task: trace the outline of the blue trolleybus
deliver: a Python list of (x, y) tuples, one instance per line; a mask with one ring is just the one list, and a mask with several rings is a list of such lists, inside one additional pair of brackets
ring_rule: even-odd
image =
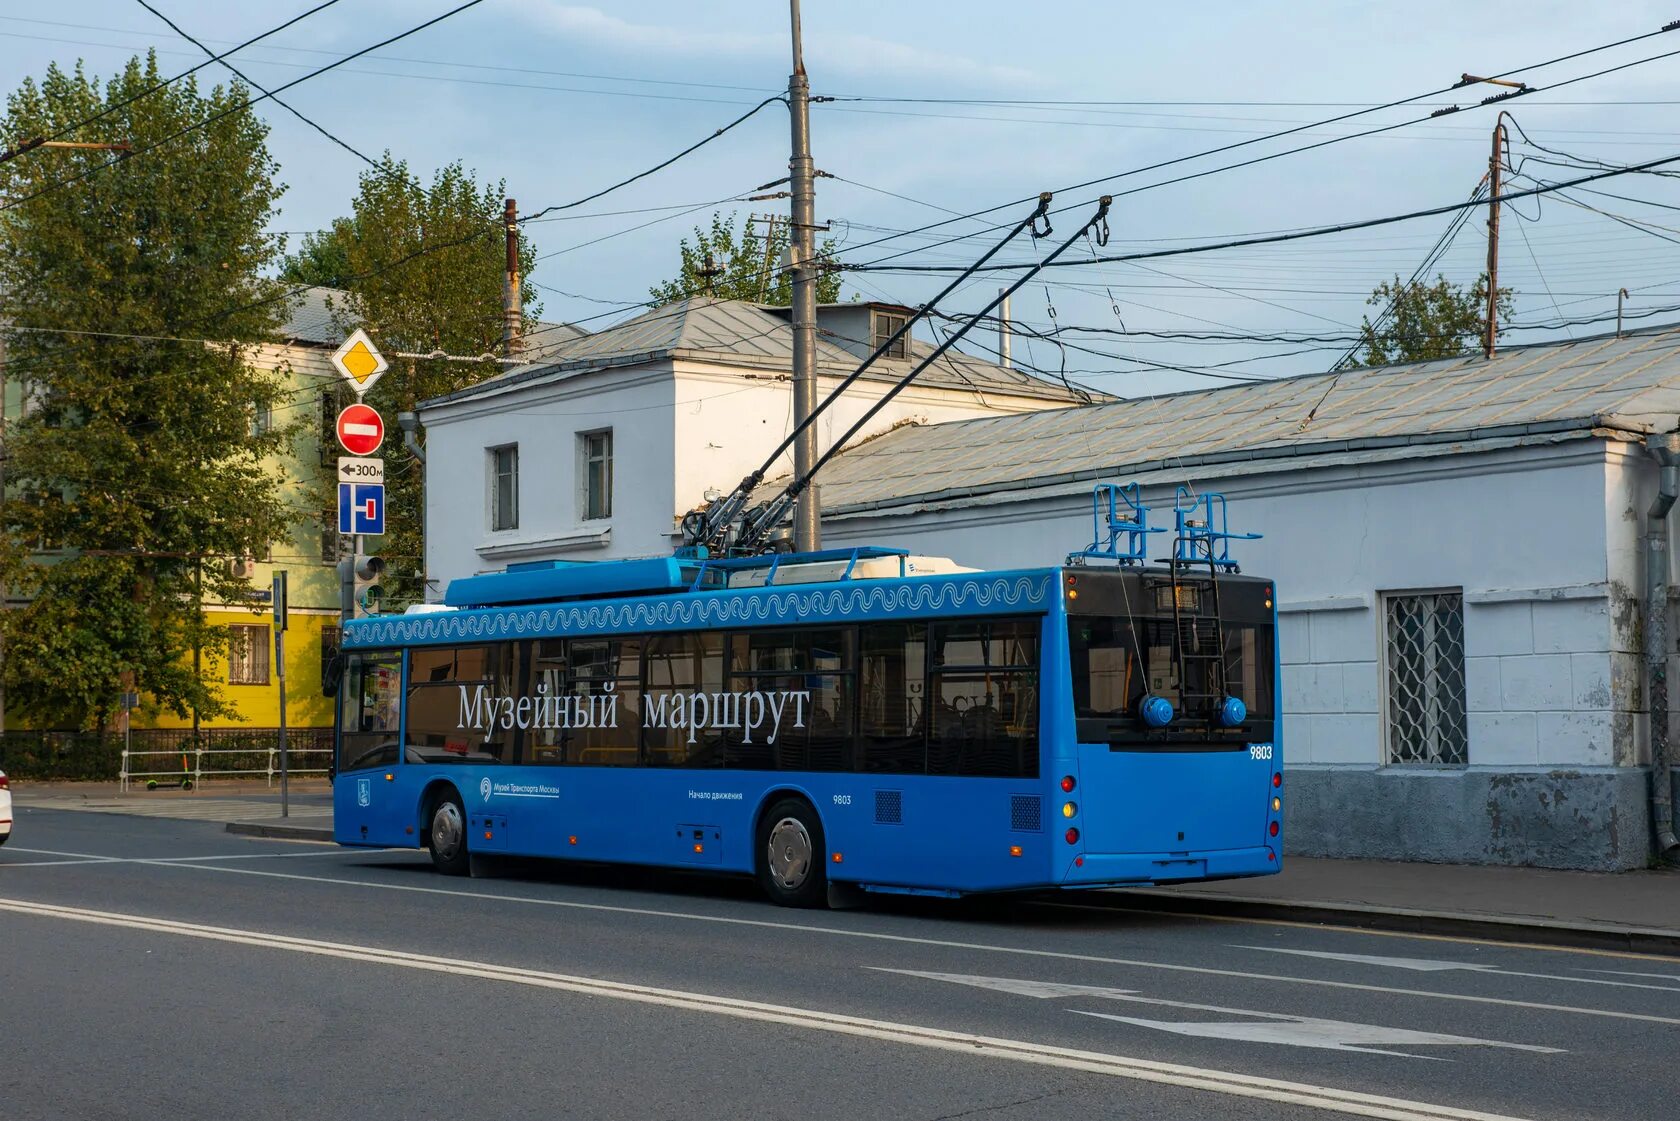
[(831, 886), (930, 895), (1154, 884), (1273, 873), (1280, 869), (1282, 786), (1273, 587), (1224, 561), (1224, 540), (1194, 539), (1201, 521), (1180, 514), (1179, 548), (1164, 564), (1143, 564), (1142, 511), (1113, 512), (1115, 488), (1108, 488), (1108, 535), (1061, 567), (982, 573), (884, 548), (718, 560), (667, 558), (522, 567), (452, 582), (443, 607), (352, 621), (344, 627), (334, 799), (336, 841), (349, 846), (426, 846), (440, 872), (464, 875), (480, 856), (501, 854), (749, 872), (776, 903), (818, 906)]

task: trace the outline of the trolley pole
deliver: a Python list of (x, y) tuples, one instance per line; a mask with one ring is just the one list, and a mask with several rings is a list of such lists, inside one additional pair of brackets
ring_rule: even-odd
[[(817, 391), (814, 366), (816, 322), (816, 263), (814, 259), (814, 168), (810, 150), (809, 85), (803, 59), (799, 0), (790, 0), (793, 70), (788, 85), (792, 149), (790, 160), (791, 216), (789, 254), (792, 271), (792, 367), (793, 423), (802, 427), (795, 448), (795, 476), (804, 479), (817, 459), (816, 426), (804, 424), (816, 409)], [(821, 548), (819, 489), (813, 483), (799, 497), (795, 511), (795, 548), (803, 553)]]

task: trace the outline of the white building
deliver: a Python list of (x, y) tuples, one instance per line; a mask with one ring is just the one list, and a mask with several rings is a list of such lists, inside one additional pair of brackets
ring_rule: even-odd
[[(1226, 493), (1235, 527), (1266, 535), (1237, 548), (1245, 569), (1277, 580), (1292, 852), (1622, 870), (1646, 865), (1652, 854), (1647, 675), (1642, 652), (1647, 518), (1660, 473), (1646, 439), (1680, 428), (1680, 329), (1505, 350), (1489, 362), (1479, 356), (1048, 410), (1042, 382), (1013, 397), (987, 386), (986, 403), (1018, 414), (974, 417), (973, 391), (930, 382), (892, 418), (933, 422), (899, 427), (840, 454), (822, 476), (825, 545), (889, 544), (985, 567), (1056, 564), (1092, 539), (1090, 492), (1095, 482), (1140, 481), (1151, 504), (1169, 510), (1178, 484)], [(751, 370), (667, 341), (633, 361), (516, 373), (430, 406), (430, 574), (443, 581), (519, 558), (654, 553), (669, 545), (672, 521), (708, 488), (729, 489), (781, 436), (787, 420), (785, 386), (769, 396), (757, 377), (785, 359), (783, 350)], [(497, 447), (520, 445), (526, 509), (542, 511), (529, 529), (495, 530)], [(585, 518), (592, 493), (589, 433), (611, 429), (621, 458), (610, 523)], [(697, 309), (745, 337), (743, 317), (776, 338), (769, 314), (732, 304), (678, 310), (687, 333)]]
[[(427, 570), (437, 595), (449, 579), (536, 559), (644, 556), (671, 549), (680, 515), (700, 505), (708, 488), (728, 491), (761, 463), (791, 429), (791, 331), (786, 310), (696, 296), (646, 313), (616, 327), (550, 347), (543, 359), (419, 406), (427, 436)], [(1059, 407), (1089, 400), (1091, 395), (952, 351), (885, 407), (862, 434), (865, 439), (898, 427)], [(861, 303), (820, 307), (816, 365), (821, 399), (903, 323), (907, 308)], [(844, 431), (930, 347), (910, 340), (905, 354), (885, 357), (818, 422), (819, 450)], [(791, 451), (777, 471), (791, 470)]]

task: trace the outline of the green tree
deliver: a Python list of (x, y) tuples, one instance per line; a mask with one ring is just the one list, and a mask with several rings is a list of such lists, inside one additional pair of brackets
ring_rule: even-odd
[[(379, 169), (363, 172), (351, 216), (335, 221), (330, 231), (306, 239), (301, 251), (287, 260), (286, 270), (297, 282), (342, 287), (347, 295), (333, 310), (346, 329), (363, 326), (387, 355), (397, 352), (442, 353), (457, 356), (500, 354), (504, 323), (505, 250), (502, 183), (483, 184), (457, 161), (439, 170), (428, 186), (415, 179), (407, 165), (385, 154)], [(388, 439), (380, 454), (386, 459), (387, 526), (376, 548), (386, 560), (387, 609), (423, 599), (423, 467), (398, 437)], [(417, 402), (474, 384), (501, 371), (498, 363), (395, 359), (366, 397), (395, 435), (397, 415), (413, 409)], [(521, 293), (524, 327), (529, 331), (539, 310), (531, 284), (524, 280)], [(322, 518), (336, 520), (336, 490), (326, 478), (318, 495)], [(521, 278), (528, 276), (534, 261), (534, 249), (521, 239)]]
[(305, 234), (298, 250), (286, 257), (282, 265), (280, 279), (291, 286), (306, 285), (340, 289), (347, 288), (352, 282), (352, 272), (346, 249), (349, 232), (341, 228), (349, 224), (349, 219), (338, 219), (330, 230)]
[[(1374, 289), (1367, 305), (1383, 309), (1375, 324), (1369, 316), (1362, 318), (1360, 349), (1352, 364), (1374, 366), (1460, 356), (1473, 350), (1481, 339), (1485, 323), (1488, 276), (1484, 273), (1469, 290), (1438, 275), (1435, 284), (1402, 281), (1398, 276)], [(1508, 322), (1512, 312), (1512, 289), (1500, 288), (1496, 302), (1499, 322)]]
[(262, 121), (247, 107), (249, 92), (237, 83), (202, 94), (190, 80), (139, 97), (161, 80), (155, 57), (135, 58), (107, 82), (51, 66), (39, 84), (29, 78), (8, 98), (6, 132), (12, 138), (67, 133), (78, 141), (127, 142), (135, 154), (106, 167), (110, 152), (38, 149), (0, 165), (0, 290), (6, 293), (7, 374), (24, 385), (28, 408), (8, 426), (5, 576), (28, 606), (5, 613), (7, 703), (37, 723), (105, 724), (125, 683), (180, 716), (228, 712), (217, 687), (191, 673), (188, 652), (225, 646), (225, 631), (205, 625), (201, 603), (248, 600), (252, 589), (215, 558), (262, 554), (289, 531), (291, 516), (270, 458), (286, 446), (294, 426), (268, 423), (287, 409), (282, 378), (247, 363), (253, 345), (271, 339), (284, 311), (277, 282), (261, 276), (277, 248), (265, 230), (280, 192)]
[[(707, 293), (721, 299), (740, 300), (782, 306), (792, 304), (791, 274), (779, 267), (788, 245), (788, 228), (785, 222), (776, 223), (774, 229), (756, 233), (742, 225), (734, 212), (727, 219), (714, 212), (709, 230), (695, 226), (693, 243), (685, 237), (679, 244), (680, 262), (679, 275), (648, 290), (655, 301), (664, 304)], [(818, 303), (835, 303), (841, 291), (841, 279), (837, 272), (823, 272), (817, 282)], [(829, 258), (838, 245), (832, 238), (818, 246), (818, 257)]]

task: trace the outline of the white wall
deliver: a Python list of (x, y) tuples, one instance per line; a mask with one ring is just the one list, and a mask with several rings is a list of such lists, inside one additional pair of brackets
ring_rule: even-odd
[[(684, 512), (700, 504), (708, 487), (727, 493), (763, 460), (792, 429), (792, 383), (784, 376), (682, 360), (676, 363), (674, 439), (676, 512)], [(1066, 406), (1064, 402), (991, 394), (933, 386), (914, 385), (891, 400), (854, 439), (852, 446), (906, 422), (927, 424)], [(815, 424), (820, 455), (891, 387), (887, 382), (859, 381), (823, 412)], [(823, 376), (818, 379), (818, 401), (827, 400), (842, 378)], [(790, 449), (766, 478), (792, 475), (793, 455)]]
[[(609, 384), (579, 380), (519, 389), (504, 395), (426, 410), (422, 418), (427, 434), (427, 570), (440, 593), (450, 579), (546, 557), (569, 556), (590, 559), (647, 554), (648, 527), (669, 526), (672, 506), (673, 450), (670, 435), (673, 384), (667, 368), (623, 371)], [(578, 434), (607, 428), (614, 431), (614, 477), (612, 518), (584, 521)], [(519, 527), (495, 532), (490, 527), (491, 476), (488, 449), (515, 442), (519, 447)], [(597, 541), (603, 531), (610, 531), (605, 545)]]
[[(1279, 595), (1283, 699), (1292, 763), (1375, 766), (1382, 764), (1382, 592), (1458, 588), (1465, 592), (1466, 678), (1471, 766), (1605, 765), (1630, 762), (1632, 696), (1611, 633), (1607, 574), (1606, 447), (1600, 440), (1578, 440), (1472, 454), (1441, 454), (1352, 465), (1311, 465), (1263, 475), (1196, 474), (1189, 481), (1228, 495), (1233, 530), (1262, 532), (1265, 539), (1232, 545), (1244, 571), (1273, 577)], [(997, 504), (981, 499), (907, 514), (826, 518), (825, 545), (898, 545), (988, 568), (1057, 564), (1092, 537), (1088, 485)], [(1172, 485), (1184, 478), (1143, 478), (1153, 524), (1171, 526)]]

